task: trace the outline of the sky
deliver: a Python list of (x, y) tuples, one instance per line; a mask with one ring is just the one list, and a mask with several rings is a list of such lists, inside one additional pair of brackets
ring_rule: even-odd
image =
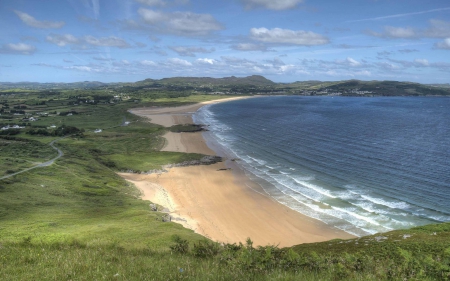
[(79, 81), (132, 82), (149, 78), (156, 79), (179, 76), (214, 77), (261, 75), (276, 82), (290, 82), (312, 80), (332, 81), (353, 79), (409, 81), (423, 83), (450, 83), (450, 1), (446, 0), (0, 0), (0, 82), (75, 82)]

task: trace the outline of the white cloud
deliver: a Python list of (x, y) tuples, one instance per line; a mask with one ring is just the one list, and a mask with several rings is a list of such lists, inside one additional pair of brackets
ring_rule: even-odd
[(125, 40), (114, 36), (99, 38), (98, 38), (91, 36), (85, 36), (84, 39), (87, 44), (95, 46), (104, 46), (122, 48), (129, 48), (130, 46)]
[(450, 38), (446, 38), (446, 39), (440, 42), (437, 42), (435, 45), (436, 48), (441, 49), (450, 50)]
[[(77, 45), (84, 44), (90, 46), (104, 46), (122, 48), (130, 48), (130, 45), (123, 39), (114, 36), (106, 37), (102, 37), (98, 38), (93, 36), (86, 36), (78, 38), (70, 34), (59, 35), (57, 34), (51, 34), (45, 38), (46, 40), (51, 43), (55, 44), (61, 47), (68, 45)], [(84, 48), (88, 48), (85, 45)]]
[(20, 11), (15, 10), (16, 15), (26, 24), (32, 27), (38, 28), (49, 29), (57, 29), (63, 27), (66, 23), (62, 21), (59, 22), (47, 21), (39, 21), (35, 19), (35, 18), (28, 14)]
[(416, 66), (429, 66), (430, 64), (428, 60), (424, 59), (415, 59), (414, 62)]
[(348, 77), (358, 77), (365, 76), (363, 77), (372, 76), (373, 72), (377, 70), (377, 68), (386, 67), (386, 65), (382, 65), (382, 63), (372, 64), (364, 60), (359, 61), (349, 57), (345, 59), (331, 61), (327, 60), (309, 59), (304, 59), (300, 60), (302, 65), (311, 73), (315, 75), (324, 75), (336, 77), (342, 77), (339, 79), (345, 79)]
[(450, 70), (450, 63), (446, 62), (430, 62), (426, 59), (416, 59), (412, 61), (401, 60), (389, 59), (389, 61), (393, 62), (400, 65), (405, 68), (433, 68), (441, 70), (448, 71)]
[(169, 15), (162, 12), (143, 8), (139, 8), (138, 11), (138, 13), (146, 23), (151, 24), (157, 24), (166, 20), (168, 20), (169, 16)]
[(288, 65), (287, 65), (278, 57), (277, 57), (272, 60), (266, 60), (267, 64), (264, 65), (270, 68), (268, 69), (273, 69), (278, 71), (276, 72), (280, 74), (282, 73), (291, 72), (295, 70), (296, 70), (296, 66), (292, 64)]
[(376, 37), (391, 38), (396, 38), (394, 39), (401, 38), (415, 38), (418, 36), (417, 32), (413, 29), (409, 27), (406, 28), (400, 27), (385, 26), (383, 32), (380, 33), (372, 31), (368, 31), (368, 34)]
[(203, 36), (208, 35), (215, 31), (222, 30), (223, 26), (212, 16), (208, 14), (199, 14), (188, 12), (179, 12), (167, 13), (143, 8), (139, 8), (138, 13), (143, 21), (160, 32), (167, 33), (171, 33), (184, 36)]
[(172, 65), (185, 66), (193, 66), (191, 65), (193, 64), (188, 61), (182, 59), (176, 58), (171, 58), (167, 60), (168, 64)]
[(424, 29), (414, 29), (410, 27), (401, 27), (385, 26), (382, 32), (377, 32), (370, 30), (366, 32), (368, 34), (372, 36), (380, 37), (384, 38), (401, 39), (428, 38), (446, 38), (450, 37), (450, 22), (444, 21), (442, 20), (430, 19), (428, 28)]
[(268, 51), (267, 46), (261, 44), (245, 43), (239, 43), (241, 44), (232, 45), (231, 48), (235, 50), (244, 51)]
[(391, 63), (385, 62), (381, 62), (376, 64), (378, 66), (383, 70), (391, 71), (395, 71), (400, 69), (402, 68), (398, 65)]
[(195, 57), (195, 53), (210, 53), (214, 51), (215, 50), (214, 48), (210, 49), (209, 50), (201, 47), (193, 47), (175, 46), (171, 46), (170, 49), (177, 53), (179, 54), (177, 55), (184, 56)]
[(72, 44), (77, 44), (79, 43), (79, 39), (74, 36), (70, 34), (59, 35), (55, 34), (51, 34), (46, 37), (46, 40), (51, 43), (55, 44), (59, 46), (64, 46)]
[(154, 66), (158, 65), (154, 62), (149, 60), (143, 60), (139, 62), (141, 63), (139, 64), (141, 64), (145, 66)]
[(424, 35), (425, 37), (438, 38), (445, 38), (450, 37), (450, 22), (439, 20), (433, 19), (431, 20), (430, 21), (430, 27), (424, 31)]
[(29, 55), (33, 54), (36, 50), (36, 48), (34, 46), (22, 43), (16, 43), (18, 44), (9, 43), (11, 44), (6, 44), (1, 47), (0, 48), (0, 53), (13, 54)]
[(68, 67), (64, 67), (64, 68), (87, 72), (99, 72), (99, 71), (91, 67), (87, 66), (66, 66)]
[(328, 70), (322, 73), (329, 76), (338, 77), (353, 77), (351, 78), (363, 76), (369, 77), (373, 74), (371, 72), (367, 70), (357, 71), (356, 72), (344, 70), (340, 71), (332, 70)]
[(347, 57), (345, 61), (343, 61), (343, 65), (344, 64), (354, 67), (357, 67), (362, 65), (361, 63), (354, 59), (350, 57)]
[(284, 10), (293, 8), (298, 5), (298, 4), (303, 2), (303, 0), (240, 0), (245, 4), (246, 8), (254, 8), (261, 7), (272, 10)]
[(284, 65), (282, 66), (281, 67), (280, 65), (279, 70), (284, 73), (286, 72), (290, 72), (294, 70), (295, 70), (295, 65)]
[(212, 65), (216, 63), (217, 62), (213, 59), (204, 58), (200, 58), (195, 61), (198, 63), (203, 64), (207, 64)]
[(316, 33), (308, 31), (304, 31), (300, 30), (296, 31), (287, 29), (275, 28), (271, 29), (263, 28), (252, 28), (250, 31), (250, 36), (252, 39), (268, 43), (297, 45), (308, 46), (321, 45), (329, 43), (329, 39), (326, 37)]

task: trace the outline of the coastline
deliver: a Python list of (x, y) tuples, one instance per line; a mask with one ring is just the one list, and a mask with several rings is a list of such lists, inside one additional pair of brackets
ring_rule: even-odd
[[(120, 175), (140, 189), (143, 195), (142, 199), (151, 201), (167, 208), (174, 220), (202, 235), (216, 241), (230, 243), (243, 242), (249, 237), (254, 241), (254, 245), (278, 245), (282, 247), (305, 243), (324, 241), (337, 238), (345, 239), (355, 237), (343, 231), (301, 214), (277, 202), (262, 191), (256, 183), (252, 182), (236, 164), (229, 161), (206, 166), (172, 167), (167, 173), (146, 175), (121, 173)], [(134, 109), (130, 111), (134, 114), (150, 118), (150, 122), (168, 127), (177, 124), (192, 123), (192, 114), (201, 107), (207, 104), (229, 101), (231, 99), (225, 99), (180, 107), (150, 108)], [(169, 132), (164, 135), (167, 141), (166, 146), (161, 150), (217, 155), (212, 149), (208, 147), (201, 132), (193, 133), (173, 133)]]

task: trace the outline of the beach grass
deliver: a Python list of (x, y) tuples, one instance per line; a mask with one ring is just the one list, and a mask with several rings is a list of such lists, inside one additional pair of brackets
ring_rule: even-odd
[(150, 170), (161, 169), (161, 167), (166, 165), (173, 164), (182, 163), (188, 161), (196, 160), (200, 160), (204, 155), (200, 154), (190, 153), (168, 152), (158, 151), (138, 155), (134, 154), (125, 155), (123, 154), (115, 154), (109, 155), (103, 158), (104, 160), (109, 162), (115, 166), (118, 171), (122, 171), (131, 170), (136, 172), (141, 171), (145, 172)]

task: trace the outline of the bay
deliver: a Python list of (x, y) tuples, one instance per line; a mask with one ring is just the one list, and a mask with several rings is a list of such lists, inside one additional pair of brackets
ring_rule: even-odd
[(267, 194), (292, 209), (358, 236), (450, 220), (450, 98), (391, 97), (365, 98), (343, 97), (312, 97), (282, 96), (278, 97), (260, 97), (215, 104), (203, 107), (194, 116), (195, 122), (209, 125), (208, 139), (221, 147), (228, 158), (239, 158), (237, 162), (252, 180), (260, 184)]

